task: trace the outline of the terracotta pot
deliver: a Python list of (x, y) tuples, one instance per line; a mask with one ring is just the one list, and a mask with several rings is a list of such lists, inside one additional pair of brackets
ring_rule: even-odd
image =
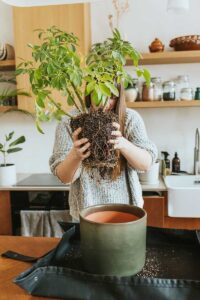
[(145, 262), (146, 242), (146, 212), (141, 208), (135, 206), (123, 204), (109, 204), (107, 205), (98, 205), (89, 207), (81, 211), (80, 216), (81, 248), (84, 269), (91, 273), (110, 275), (125, 276), (133, 275), (139, 272), (143, 267)]

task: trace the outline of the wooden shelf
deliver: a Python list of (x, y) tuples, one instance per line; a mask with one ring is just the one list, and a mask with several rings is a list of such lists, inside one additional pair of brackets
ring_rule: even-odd
[(162, 108), (179, 107), (200, 107), (200, 100), (193, 100), (191, 101), (142, 101), (130, 102), (126, 102), (128, 108)]
[(0, 62), (0, 70), (15, 70), (15, 60), (3, 60), (1, 61)]
[(0, 113), (3, 112), (4, 112), (11, 109), (17, 109), (17, 106), (0, 106)]
[[(142, 57), (139, 63), (141, 65), (145, 65), (164, 64), (170, 64), (189, 63), (200, 63), (200, 50), (195, 50), (193, 51), (168, 51), (153, 53), (141, 53)], [(127, 60), (127, 66), (131, 66), (132, 65), (132, 61), (131, 60)]]

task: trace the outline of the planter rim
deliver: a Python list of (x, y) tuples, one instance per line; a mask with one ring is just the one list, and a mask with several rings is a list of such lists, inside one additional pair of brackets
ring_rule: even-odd
[[(136, 206), (128, 204), (121, 204), (116, 203), (114, 204), (111, 203), (107, 204), (101, 204), (90, 206), (89, 206), (85, 208), (80, 211), (79, 215), (82, 220), (92, 224), (104, 225), (111, 226), (120, 226), (124, 225), (124, 226), (129, 224), (138, 223), (142, 222), (147, 216), (147, 214), (145, 210), (143, 208)], [(87, 209), (98, 208), (109, 207), (109, 205), (112, 209), (112, 206), (114, 211), (114, 207), (131, 207), (131, 208), (135, 207), (140, 210), (145, 214), (137, 220), (132, 221), (128, 222), (114, 223), (107, 223), (97, 222), (86, 219), (83, 215), (84, 211), (89, 210)], [(117, 209), (116, 211), (118, 211)], [(121, 212), (123, 212), (122, 210)], [(120, 213), (120, 210), (119, 211)]]
[(6, 167), (15, 166), (15, 164), (11, 163), (9, 163), (5, 165), (4, 164), (0, 164), (0, 167)]

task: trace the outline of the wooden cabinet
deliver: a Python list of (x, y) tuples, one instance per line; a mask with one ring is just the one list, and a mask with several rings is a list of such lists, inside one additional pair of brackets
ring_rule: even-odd
[[(58, 26), (60, 29), (72, 32), (78, 36), (80, 40), (80, 50), (83, 54), (89, 51), (91, 43), (90, 8), (90, 4), (75, 4), (71, 5), (48, 6), (42, 7), (14, 7), (13, 10), (14, 30), (15, 46), (16, 65), (23, 61), (19, 58), (30, 59), (31, 57), (31, 50), (27, 46), (28, 43), (38, 43), (37, 33), (34, 33), (34, 30), (38, 28), (46, 29), (47, 28), (54, 25)], [(29, 111), (34, 113), (34, 103), (33, 99), (18, 96), (18, 107)], [(18, 79), (17, 87), (21, 89), (29, 90), (30, 86), (28, 80), (25, 76), (20, 76)], [(58, 94), (56, 97), (60, 97)]]
[(162, 192), (162, 196), (147, 196), (143, 197), (144, 199), (144, 209), (146, 210), (147, 214), (147, 225), (149, 226), (165, 228), (181, 229), (185, 229), (192, 230), (200, 229), (200, 218), (187, 218), (169, 217), (167, 211), (168, 200), (167, 195), (167, 190), (166, 192)]
[(9, 191), (8, 191), (0, 191), (0, 235), (12, 235), (12, 229), (11, 212), (10, 193)]
[(159, 227), (164, 227), (164, 213), (165, 201), (164, 197), (158, 196), (145, 196), (144, 199), (144, 209), (146, 210), (147, 214), (147, 224), (148, 226)]

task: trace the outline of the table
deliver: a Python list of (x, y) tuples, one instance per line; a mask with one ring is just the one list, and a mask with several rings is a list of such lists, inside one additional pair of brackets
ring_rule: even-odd
[[(34, 297), (30, 295), (25, 291), (12, 282), (12, 279), (25, 270), (29, 268), (33, 264), (5, 258), (0, 256), (0, 300), (39, 300), (56, 299), (54, 298)], [(36, 237), (7, 236), (0, 236), (0, 254), (9, 250), (15, 251), (25, 255), (34, 256), (38, 257), (42, 255), (50, 250), (56, 246), (59, 240), (58, 238)]]

